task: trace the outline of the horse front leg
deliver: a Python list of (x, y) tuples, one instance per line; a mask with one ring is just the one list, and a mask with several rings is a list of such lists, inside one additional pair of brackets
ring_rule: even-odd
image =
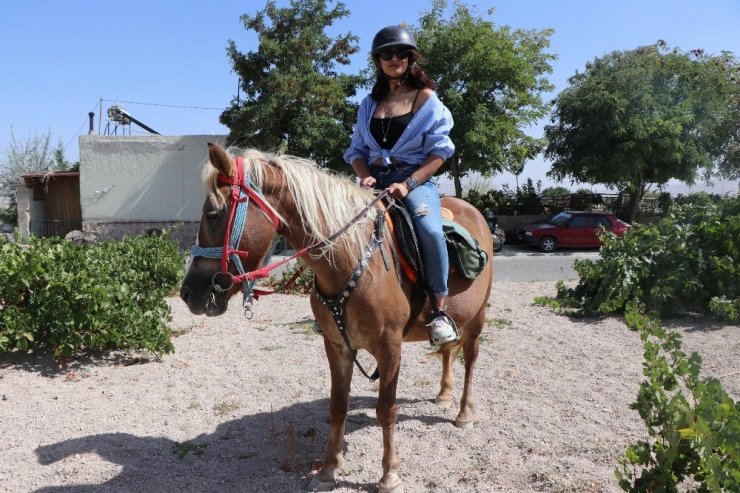
[(397, 385), (400, 367), (401, 353), (401, 341), (399, 340), (393, 343), (387, 344), (381, 352), (382, 357), (378, 359), (380, 379), (379, 397), (376, 406), (376, 414), (381, 424), (383, 436), (383, 456), (382, 461), (383, 475), (379, 484), (379, 493), (393, 493), (402, 491), (403, 487), (401, 479), (398, 473), (398, 459), (395, 442), (398, 407), (396, 401)]
[(347, 413), (349, 404), (349, 398), (353, 369), (353, 361), (349, 353), (340, 341), (339, 348), (335, 342), (324, 336), (324, 344), (329, 363), (331, 375), (331, 390), (329, 412), (330, 431), (323, 465), (317, 474), (312, 479), (308, 487), (308, 491), (332, 491), (336, 486), (335, 471), (342, 467), (344, 461), (343, 452), (343, 446)]
[(463, 352), (465, 364), (465, 377), (463, 392), (460, 404), (460, 410), (455, 420), (455, 424), (458, 428), (467, 429), (472, 428), (474, 424), (473, 409), (473, 371), (479, 352), (479, 337), (485, 321), (485, 307), (483, 307), (472, 321), (467, 329), (467, 336), (463, 344)]
[(441, 407), (446, 409), (452, 406), (452, 392), (454, 385), (453, 363), (455, 351), (450, 348), (451, 345), (445, 345), (440, 348), (439, 352), (441, 356), (442, 364), (442, 371), (440, 385), (440, 390), (434, 402)]
[(472, 428), (474, 424), (473, 409), (473, 371), (479, 351), (479, 339), (478, 335), (473, 335), (466, 340), (463, 346), (465, 366), (465, 378), (463, 392), (460, 404), (460, 410), (455, 421), (455, 426), (459, 428), (466, 429)]

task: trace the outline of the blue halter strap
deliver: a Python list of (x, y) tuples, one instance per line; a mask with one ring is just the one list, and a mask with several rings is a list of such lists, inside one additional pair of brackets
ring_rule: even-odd
[[(244, 167), (243, 158), (237, 156), (236, 161), (237, 172), (235, 177), (229, 177), (219, 174), (219, 181), (229, 183), (232, 191), (231, 195), (232, 201), (229, 212), (229, 220), (227, 224), (231, 225), (228, 239), (223, 247), (202, 247), (195, 244), (191, 249), (191, 256), (196, 257), (202, 257), (221, 260), (221, 268), (212, 281), (213, 290), (223, 291), (228, 290), (236, 282), (242, 282), (243, 302), (245, 312), (251, 312), (248, 305), (251, 305), (253, 288), (257, 280), (246, 273), (242, 265), (241, 256), (247, 256), (248, 252), (238, 251), (238, 246), (244, 230), (250, 197), (273, 223), (278, 231), (281, 226), (280, 220), (269, 208), (263, 195), (252, 181), (244, 176)], [(218, 275), (228, 276), (231, 284), (226, 288), (222, 288), (215, 280)], [(232, 261), (239, 274), (235, 276), (228, 272), (228, 262)]]

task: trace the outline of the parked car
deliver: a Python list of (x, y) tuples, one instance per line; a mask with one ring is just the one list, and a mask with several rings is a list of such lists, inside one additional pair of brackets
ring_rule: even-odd
[(618, 219), (612, 212), (563, 211), (553, 217), (545, 223), (528, 225), (517, 230), (517, 235), (520, 240), (533, 247), (538, 247), (540, 251), (551, 252), (559, 248), (573, 247), (577, 248), (584, 247), (598, 247), (602, 245), (599, 235), (599, 227), (603, 226), (605, 230), (621, 236), (629, 230), (631, 226), (627, 223)]

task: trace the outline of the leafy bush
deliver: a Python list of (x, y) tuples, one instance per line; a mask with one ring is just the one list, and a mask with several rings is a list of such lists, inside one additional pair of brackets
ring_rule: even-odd
[(470, 190), (463, 198), (481, 211), (489, 209), (498, 215), (529, 214), (541, 214), (545, 211), (539, 197), (539, 190), (542, 184), (538, 181), (536, 187), (530, 177), (523, 186), (518, 188), (514, 191), (507, 185), (502, 185), (501, 190), (489, 190), (484, 193), (477, 190)]
[(0, 207), (0, 223), (3, 223), (15, 225), (17, 224), (17, 206), (13, 200), (9, 207), (5, 208)]
[(557, 297), (562, 306), (570, 306), (586, 313), (601, 313), (622, 312), (629, 303), (637, 302), (662, 315), (692, 312), (709, 312), (726, 320), (737, 321), (740, 308), (740, 198), (726, 198), (718, 202), (706, 201), (674, 206), (670, 214), (657, 225), (635, 225), (621, 240), (612, 235), (606, 235), (599, 260), (594, 261), (578, 259), (573, 266), (581, 278), (575, 288), (559, 287)]
[(184, 262), (175, 242), (166, 234), (162, 236), (128, 237), (118, 241), (76, 246), (65, 240), (33, 238), (26, 252), (14, 243), (0, 241), (0, 322), (0, 352), (13, 350), (47, 352), (58, 358), (70, 358), (85, 350), (142, 349), (156, 352), (172, 352), (168, 323), (172, 319), (165, 299), (182, 279)]
[(298, 260), (294, 265), (282, 272), (281, 276), (273, 276), (261, 282), (263, 286), (276, 290), (280, 290), (281, 293), (290, 294), (309, 294), (312, 288), (314, 279), (314, 274), (311, 269), (305, 268), (301, 274), (296, 279), (286, 290), (283, 290), (286, 284), (296, 273), (301, 266), (305, 266)]
[(677, 486), (685, 480), (694, 480), (700, 487), (694, 491), (740, 491), (740, 406), (730, 398), (716, 379), (700, 379), (701, 359), (696, 352), (687, 358), (681, 350), (681, 336), (677, 333), (667, 333), (657, 322), (629, 307), (626, 317), (628, 324), (639, 332), (644, 348), (643, 373), (647, 379), (641, 383), (636, 401), (630, 407), (638, 412), (645, 423), (649, 438), (630, 444), (614, 472), (622, 490), (631, 492), (677, 491)]

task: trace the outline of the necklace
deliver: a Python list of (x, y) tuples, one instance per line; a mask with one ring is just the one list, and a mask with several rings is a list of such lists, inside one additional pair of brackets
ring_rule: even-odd
[[(398, 102), (397, 102), (390, 107), (389, 117), (381, 119), (381, 127), (382, 139), (385, 144), (387, 141), (387, 136), (391, 126), (391, 124)], [(387, 121), (387, 127), (386, 124), (386, 119)]]

